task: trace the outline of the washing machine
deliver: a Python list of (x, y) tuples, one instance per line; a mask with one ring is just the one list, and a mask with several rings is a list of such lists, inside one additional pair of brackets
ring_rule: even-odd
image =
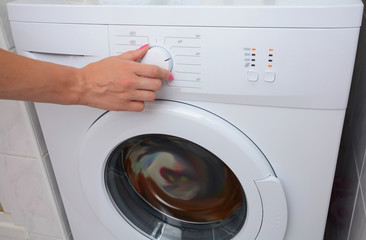
[(9, 2), (8, 10), (17, 53), (35, 59), (80, 67), (109, 56), (118, 55), (148, 43), (150, 48), (142, 62), (163, 66), (172, 72), (174, 80), (163, 84), (156, 101), (147, 104), (143, 112), (123, 112), (105, 111), (84, 106), (69, 106), (41, 103), (35, 105), (74, 239), (79, 240), (139, 240), (150, 239), (173, 240), (255, 240), (319, 240), (323, 238), (334, 173), (353, 69), (363, 6), (360, 0), (329, 0), (309, 1), (263, 0), (181, 1), (177, 0), (147, 1), (130, 0), (102, 1), (93, 4), (73, 3), (69, 1), (51, 1), (31, 0)]

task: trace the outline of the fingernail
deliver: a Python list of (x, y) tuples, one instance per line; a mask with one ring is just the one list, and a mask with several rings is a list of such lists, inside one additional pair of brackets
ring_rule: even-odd
[(170, 81), (174, 79), (173, 75), (171, 73), (168, 80)]
[(148, 44), (146, 44), (141, 47), (138, 49), (142, 49), (148, 46)]

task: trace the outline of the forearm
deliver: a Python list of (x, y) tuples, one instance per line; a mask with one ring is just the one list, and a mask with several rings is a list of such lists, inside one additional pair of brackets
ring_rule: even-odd
[(48, 102), (62, 104), (78, 104), (80, 96), (81, 87), (79, 83), (78, 74), (78, 69), (71, 67), (54, 64), (35, 60), (16, 55), (0, 49), (0, 98), (5, 99), (19, 100), (41, 102)]
[(97, 62), (92, 63), (80, 69), (36, 60), (13, 54), (0, 49), (0, 99), (7, 99), (40, 102), (63, 104), (80, 104), (107, 110), (130, 111), (142, 111), (144, 108), (144, 101), (154, 101), (156, 96), (155, 92), (160, 89), (162, 84), (160, 80), (172, 80), (173, 78), (170, 72), (157, 66), (137, 63), (146, 53), (149, 49), (146, 44), (143, 48), (128, 52), (118, 56), (108, 57)]

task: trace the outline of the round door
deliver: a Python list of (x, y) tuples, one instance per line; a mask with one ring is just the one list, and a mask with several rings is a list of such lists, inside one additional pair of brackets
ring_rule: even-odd
[(155, 239), (178, 240), (182, 239), (203, 240), (255, 239), (259, 236), (271, 236), (271, 239), (282, 239), (286, 228), (287, 212), (286, 202), (282, 187), (266, 158), (258, 148), (245, 134), (223, 119), (209, 112), (194, 106), (182, 103), (167, 101), (156, 101), (147, 105), (142, 113), (120, 112), (108, 112), (100, 117), (85, 134), (80, 153), (79, 170), (83, 189), (92, 209), (104, 225), (119, 239), (123, 236), (129, 239)]

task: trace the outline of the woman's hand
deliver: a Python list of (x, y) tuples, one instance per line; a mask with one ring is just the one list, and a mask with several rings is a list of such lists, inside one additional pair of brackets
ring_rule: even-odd
[(0, 49), (0, 99), (7, 99), (50, 103), (70, 105), (85, 105), (106, 110), (127, 111), (142, 111), (144, 108), (144, 102), (154, 100), (156, 96), (155, 92), (160, 89), (162, 85), (161, 80), (172, 80), (172, 76), (170, 72), (157, 66), (143, 64), (136, 62), (142, 58), (148, 50), (147, 44), (143, 48), (125, 53), (121, 55), (106, 58), (97, 62), (92, 63), (80, 69), (72, 67), (37, 60), (17, 55)]
[(118, 56), (109, 57), (97, 62), (89, 64), (80, 70), (79, 79), (78, 83), (81, 90), (80, 95), (80, 104), (108, 110), (125, 111), (142, 111), (144, 108), (144, 102), (149, 102), (155, 100), (156, 96), (155, 92), (161, 88), (162, 84), (161, 80), (172, 80), (172, 76), (169, 71), (153, 65), (142, 64), (137, 62), (145, 55), (148, 50), (148, 46), (146, 45), (139, 49), (122, 54)]

